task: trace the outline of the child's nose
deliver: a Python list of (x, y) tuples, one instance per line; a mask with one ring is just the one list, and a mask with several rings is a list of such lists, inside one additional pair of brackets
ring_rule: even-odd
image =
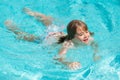
[(84, 38), (87, 38), (87, 34), (85, 32), (84, 34)]

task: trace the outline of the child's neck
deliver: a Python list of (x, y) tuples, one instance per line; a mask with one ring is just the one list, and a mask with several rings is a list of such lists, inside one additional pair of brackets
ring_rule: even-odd
[(74, 44), (75, 46), (84, 45), (88, 45), (75, 38), (71, 40)]

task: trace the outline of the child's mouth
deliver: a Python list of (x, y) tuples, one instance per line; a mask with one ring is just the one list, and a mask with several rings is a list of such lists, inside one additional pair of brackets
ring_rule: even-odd
[(88, 38), (87, 38), (82, 41), (86, 42), (88, 41)]

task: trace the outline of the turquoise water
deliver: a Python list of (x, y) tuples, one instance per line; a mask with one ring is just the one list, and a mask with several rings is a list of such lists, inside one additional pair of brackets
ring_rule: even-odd
[[(0, 80), (120, 80), (120, 36), (119, 38), (120, 32), (120, 23), (119, 25), (120, 19), (120, 13), (119, 15), (120, 7), (120, 1), (118, 0), (63, 0), (65, 1), (57, 0), (19, 0), (21, 1), (15, 0), (0, 0), (0, 54)], [(49, 15), (57, 19), (56, 25), (60, 26), (64, 25), (65, 27), (68, 23), (68, 22), (74, 19), (78, 19), (82, 20), (86, 22), (89, 28), (89, 30), (95, 33), (94, 37), (97, 42), (98, 42), (99, 46), (99, 55), (101, 55), (101, 60), (97, 62), (92, 61), (92, 56), (93, 52), (89, 46), (74, 50), (72, 50), (68, 51), (68, 55), (71, 60), (80, 61), (82, 65), (82, 68), (78, 70), (74, 71), (65, 68), (64, 66), (56, 64), (53, 58), (57, 53), (58, 51), (58, 47), (52, 47), (50, 46), (46, 47), (43, 42), (43, 44), (38, 44), (21, 40), (16, 39), (14, 34), (10, 31), (5, 28), (4, 22), (6, 19), (10, 19), (14, 21), (18, 27), (27, 32), (33, 34), (38, 35), (38, 36), (44, 33), (46, 28), (40, 23), (38, 22), (33, 18), (25, 14), (22, 10), (25, 6), (26, 7), (30, 8), (35, 11), (41, 12), (47, 15)], [(66, 32), (65, 28), (63, 31)]]

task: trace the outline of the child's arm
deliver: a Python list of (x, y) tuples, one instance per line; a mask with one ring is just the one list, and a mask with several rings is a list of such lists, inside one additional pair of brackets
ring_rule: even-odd
[(98, 50), (98, 45), (94, 40), (91, 44), (91, 45), (94, 50), (93, 57), (94, 61), (96, 61), (100, 59), (100, 56), (97, 56)]
[(74, 69), (75, 70), (80, 68), (80, 63), (78, 62), (71, 62), (66, 60), (65, 57), (66, 54), (68, 49), (70, 48), (66, 47), (63, 46), (59, 52), (58, 57), (56, 60), (57, 60), (63, 64), (67, 66), (71, 69)]

